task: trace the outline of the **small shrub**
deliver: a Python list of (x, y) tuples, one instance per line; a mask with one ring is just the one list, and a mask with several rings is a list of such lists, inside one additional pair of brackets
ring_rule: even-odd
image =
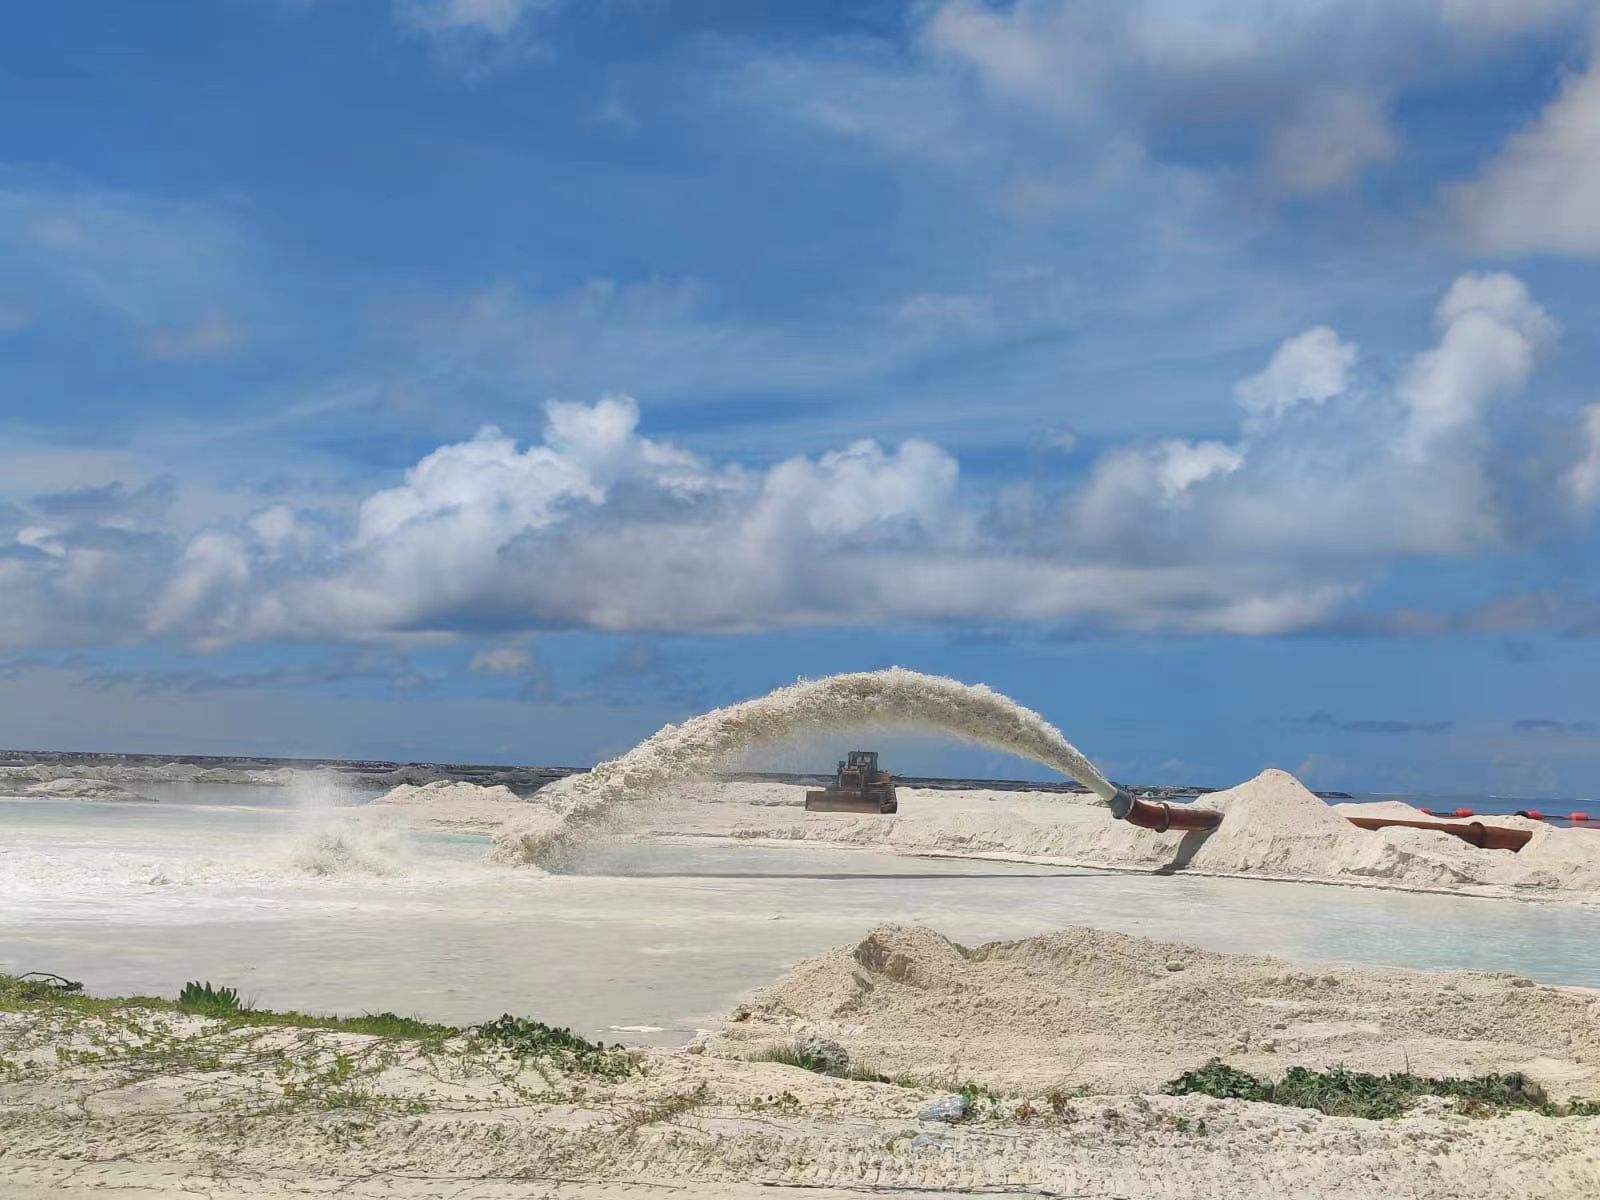
[(1225, 1064), (1219, 1059), (1212, 1059), (1200, 1068), (1186, 1072), (1167, 1084), (1163, 1090), (1170, 1095), (1203, 1094), (1223, 1099), (1266, 1100), (1271, 1087), (1259, 1078)]
[(553, 1027), (538, 1021), (505, 1014), (495, 1020), (472, 1027), (471, 1032), (483, 1042), (503, 1047), (516, 1057), (534, 1057), (551, 1059), (576, 1071), (611, 1079), (619, 1079), (631, 1074), (633, 1061), (620, 1044), (610, 1047), (584, 1039), (566, 1028)]
[(1465, 1102), (1467, 1109), (1487, 1114), (1509, 1110), (1533, 1111), (1549, 1115), (1578, 1114), (1578, 1101), (1563, 1109), (1551, 1104), (1543, 1090), (1519, 1073), (1470, 1077), (1428, 1078), (1404, 1072), (1381, 1075), (1353, 1071), (1339, 1064), (1325, 1071), (1291, 1066), (1277, 1082), (1264, 1080), (1214, 1059), (1198, 1069), (1184, 1073), (1163, 1088), (1172, 1095), (1203, 1094), (1219, 1098), (1269, 1102), (1315, 1110), (1330, 1115), (1383, 1119), (1401, 1116), (1419, 1096), (1431, 1095), (1455, 1098)]
[(250, 1006), (242, 1002), (236, 989), (229, 987), (215, 987), (208, 981), (203, 984), (195, 981), (187, 982), (179, 995), (177, 1003), (180, 1010), (189, 1013), (207, 1016), (221, 1016), (247, 1011)]
[(969, 1110), (975, 1110), (979, 1105), (981, 1101), (996, 1101), (999, 1097), (995, 1092), (984, 1084), (974, 1081), (968, 1081), (960, 1085), (957, 1091), (965, 1101)]

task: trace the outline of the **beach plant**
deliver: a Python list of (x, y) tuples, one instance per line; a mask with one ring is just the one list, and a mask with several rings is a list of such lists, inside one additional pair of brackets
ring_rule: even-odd
[(630, 1074), (634, 1066), (632, 1058), (621, 1045), (608, 1046), (582, 1038), (567, 1028), (551, 1026), (539, 1021), (505, 1014), (494, 1020), (471, 1027), (470, 1031), (480, 1042), (504, 1048), (515, 1057), (549, 1059), (575, 1071), (608, 1079), (620, 1079)]
[(1199, 1068), (1184, 1073), (1165, 1085), (1164, 1092), (1174, 1095), (1201, 1094), (1219, 1098), (1266, 1102), (1315, 1110), (1330, 1115), (1382, 1119), (1401, 1116), (1420, 1096), (1456, 1098), (1467, 1112), (1484, 1115), (1516, 1110), (1555, 1116), (1600, 1114), (1600, 1103), (1575, 1100), (1564, 1106), (1552, 1103), (1543, 1089), (1520, 1073), (1466, 1077), (1429, 1077), (1403, 1072), (1380, 1075), (1354, 1071), (1340, 1064), (1323, 1071), (1293, 1066), (1278, 1081), (1265, 1080), (1214, 1058)]
[(178, 996), (178, 1008), (184, 1012), (205, 1016), (224, 1016), (248, 1010), (250, 1006), (242, 1001), (236, 989), (229, 987), (215, 987), (208, 981), (204, 983), (188, 981)]

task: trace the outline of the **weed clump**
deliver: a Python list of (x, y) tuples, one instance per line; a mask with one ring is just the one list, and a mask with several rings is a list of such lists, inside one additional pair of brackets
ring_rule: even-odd
[(178, 1008), (183, 1012), (205, 1016), (226, 1016), (250, 1010), (250, 1006), (242, 1001), (237, 990), (226, 986), (216, 988), (208, 981), (203, 984), (195, 980), (186, 983), (179, 995), (177, 1002)]
[(1162, 1089), (1172, 1095), (1203, 1094), (1219, 1098), (1266, 1102), (1315, 1110), (1329, 1115), (1384, 1119), (1401, 1116), (1420, 1096), (1438, 1096), (1457, 1099), (1469, 1114), (1488, 1115), (1509, 1111), (1530, 1111), (1550, 1116), (1600, 1115), (1600, 1101), (1573, 1100), (1562, 1106), (1551, 1102), (1543, 1089), (1519, 1073), (1470, 1077), (1426, 1077), (1407, 1073), (1373, 1074), (1353, 1071), (1339, 1064), (1323, 1072), (1299, 1066), (1289, 1068), (1279, 1081), (1265, 1080), (1213, 1058), (1201, 1067), (1181, 1074)]
[(539, 1021), (505, 1014), (497, 1019), (471, 1027), (470, 1032), (481, 1042), (502, 1047), (518, 1058), (534, 1057), (551, 1059), (575, 1071), (608, 1079), (622, 1079), (633, 1071), (633, 1060), (621, 1045), (608, 1046), (586, 1040), (566, 1028), (553, 1027)]

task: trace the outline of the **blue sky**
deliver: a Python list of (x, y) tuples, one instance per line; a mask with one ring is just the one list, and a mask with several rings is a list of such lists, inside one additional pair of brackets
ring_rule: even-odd
[[(1041, 710), (1118, 776), (1143, 782), (1229, 783), (1270, 763), (1325, 787), (1593, 795), (1600, 770), (1600, 615), (1594, 566), (1600, 482), (1600, 77), (1597, 5), (1576, 0), (1060, 0), (751, 4), (729, 0), (178, 0), (157, 6), (81, 1), (13, 12), (0, 56), (0, 740), (14, 746), (584, 763), (621, 750), (659, 725), (802, 676), (895, 663), (988, 683)], [(1020, 773), (987, 752), (898, 739), (898, 770)], [(838, 747), (803, 743), (769, 758), (798, 766)]]

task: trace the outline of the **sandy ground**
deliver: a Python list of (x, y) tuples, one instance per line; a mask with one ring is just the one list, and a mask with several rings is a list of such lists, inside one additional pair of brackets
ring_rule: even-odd
[[(1342, 970), (1308, 973), (1274, 960), (1221, 955), (1086, 930), (963, 950), (929, 931), (889, 926), (804, 964), (749, 999), (712, 1040), (680, 1052), (637, 1051), (638, 1071), (617, 1083), (453, 1047), (435, 1051), (344, 1032), (217, 1030), (197, 1018), (128, 1015), (55, 1023), (34, 1013), (0, 1016), (0, 1195), (477, 1197), (701, 1195), (726, 1199), (795, 1190), (809, 1196), (1025, 1193), (1065, 1196), (1194, 1197), (1578, 1197), (1600, 1193), (1600, 1118), (1467, 1117), (1440, 1099), (1399, 1120), (1365, 1121), (1270, 1105), (1158, 1094), (1167, 1072), (1219, 1055), (1268, 1072), (1338, 1059), (1415, 1072), (1522, 1069), (1560, 1095), (1592, 1086), (1600, 1066), (1600, 993), (1538, 987), (1506, 976)], [(834, 1035), (856, 1058), (928, 1073), (913, 1085), (845, 1081), (747, 1057), (805, 1031)], [(919, 1119), (919, 1108), (975, 1077), (999, 1091), (959, 1125)]]

